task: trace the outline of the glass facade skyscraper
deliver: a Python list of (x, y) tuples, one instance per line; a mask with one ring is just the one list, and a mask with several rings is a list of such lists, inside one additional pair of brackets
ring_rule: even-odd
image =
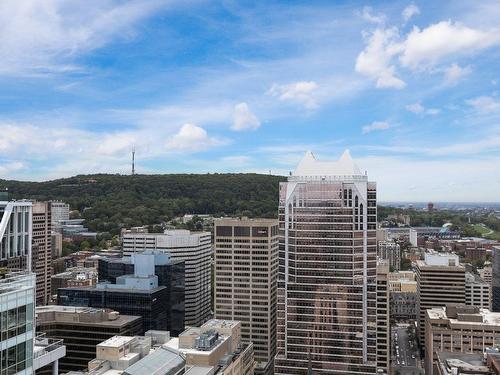
[(275, 374), (375, 374), (377, 370), (377, 338), (376, 227), (377, 223), (376, 184), (368, 181), (367, 175), (360, 172), (347, 150), (338, 161), (332, 162), (317, 161), (310, 151), (304, 157), (293, 174), (280, 186), (279, 209), (279, 229), (280, 233), (278, 289), (278, 347), (275, 365)]

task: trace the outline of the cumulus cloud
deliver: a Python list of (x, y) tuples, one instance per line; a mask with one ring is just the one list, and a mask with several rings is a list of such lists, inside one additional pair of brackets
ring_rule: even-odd
[(233, 124), (230, 129), (237, 131), (250, 130), (254, 130), (260, 127), (261, 123), (257, 117), (250, 109), (247, 103), (243, 102), (238, 104), (234, 106), (233, 120)]
[(316, 92), (319, 86), (316, 82), (312, 81), (300, 81), (287, 84), (273, 84), (267, 93), (272, 96), (277, 97), (283, 101), (289, 101), (298, 103), (309, 109), (313, 109), (318, 106), (315, 98)]
[(466, 76), (470, 74), (472, 72), (472, 68), (469, 66), (464, 67), (460, 67), (458, 64), (455, 63), (444, 69), (445, 77), (445, 84), (450, 85), (454, 85), (456, 84)]
[(493, 46), (500, 44), (500, 29), (483, 30), (468, 27), (460, 23), (454, 23), (450, 21), (442, 21), (422, 29), (416, 26), (406, 35), (400, 35), (399, 29), (394, 27), (386, 28), (379, 27), (372, 31), (364, 34), (365, 48), (359, 54), (356, 61), (356, 71), (375, 81), (378, 88), (393, 88), (400, 89), (404, 87), (405, 83), (398, 75), (398, 68), (405, 68), (415, 71), (429, 71), (433, 72), (440, 71), (444, 72), (446, 81), (450, 83), (455, 83), (471, 71), (470, 67), (463, 68), (455, 64), (445, 69), (436, 69), (435, 67), (450, 58), (455, 56), (472, 55)]
[(379, 131), (386, 130), (390, 128), (390, 124), (388, 122), (382, 121), (376, 121), (369, 125), (363, 126), (362, 131), (363, 134), (366, 134), (375, 131)]
[(167, 141), (166, 145), (167, 151), (197, 152), (224, 143), (224, 141), (209, 136), (206, 130), (201, 127), (189, 123), (183, 125), (176, 134), (175, 134)]
[(467, 100), (466, 99), (466, 103), (472, 107), (478, 112), (482, 114), (487, 114), (496, 112), (500, 111), (500, 100), (490, 96), (482, 96)]
[(19, 161), (1, 161), (0, 168), (0, 176), (8, 176), (10, 173), (24, 169), (26, 167), (25, 164)]
[(402, 15), (404, 21), (407, 22), (414, 16), (420, 14), (420, 11), (418, 7), (414, 4), (410, 4), (403, 10)]
[(0, 74), (34, 74), (50, 72), (63, 72), (78, 69), (74, 64), (75, 58), (85, 52), (101, 47), (115, 38), (130, 38), (134, 33), (134, 26), (141, 20), (151, 15), (166, 5), (166, 1), (156, 0), (134, 0), (125, 2), (117, 0), (90, 1), (86, 0), (74, 0), (69, 2), (58, 0), (41, 1), (37, 0), (5, 0), (0, 3), (0, 68)]
[(440, 111), (440, 110), (436, 108), (431, 108), (427, 109), (419, 102), (415, 102), (417, 103), (410, 104), (405, 106), (406, 109), (411, 112), (416, 114), (420, 114), (435, 115), (441, 112)]
[(380, 13), (378, 14), (373, 13), (373, 9), (369, 6), (365, 6), (361, 12), (357, 10), (356, 14), (366, 21), (371, 23), (378, 24), (382, 24), (386, 21), (386, 17), (385, 15)]

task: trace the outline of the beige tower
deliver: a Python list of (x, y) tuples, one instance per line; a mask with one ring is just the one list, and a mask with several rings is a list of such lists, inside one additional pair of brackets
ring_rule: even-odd
[(254, 352), (256, 364), (255, 373), (262, 374), (273, 374), (273, 360), (276, 353), (276, 297), (278, 262), (278, 221), (273, 219), (220, 219), (214, 221), (215, 245), (215, 318), (220, 319), (241, 321), (243, 342), (254, 344)]
[(50, 301), (51, 279), (51, 206), (49, 202), (33, 202), (32, 227), (32, 245), (34, 257), (33, 261), (34, 267), (33, 271), (36, 273), (36, 301), (38, 306), (45, 305)]

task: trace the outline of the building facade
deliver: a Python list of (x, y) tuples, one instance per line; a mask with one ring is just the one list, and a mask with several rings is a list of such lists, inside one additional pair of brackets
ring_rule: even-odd
[(491, 285), (487, 283), (483, 280), (477, 275), (467, 272), (465, 276), (466, 281), (465, 284), (465, 301), (466, 305), (480, 307), (478, 308), (491, 309)]
[(381, 373), (389, 374), (390, 368), (391, 341), (390, 324), (390, 295), (388, 277), (390, 267), (387, 261), (379, 261), (377, 268), (377, 301), (376, 305), (377, 311), (377, 370)]
[(52, 257), (51, 236), (51, 230), (52, 226), (51, 217), (51, 206), (50, 202), (33, 202), (32, 227), (32, 243), (33, 253), (37, 255), (34, 262), (37, 281), (36, 294), (36, 301), (39, 306), (49, 304), (51, 293), (51, 261)]
[(129, 256), (136, 252), (141, 252), (145, 250), (157, 250), (169, 253), (173, 260), (178, 260), (185, 261), (185, 326), (199, 326), (209, 319), (211, 314), (211, 268), (213, 251), (211, 241), (211, 232), (191, 232), (187, 230), (171, 230), (162, 234), (146, 233), (127, 233), (123, 235), (123, 256)]
[(491, 281), (492, 289), (492, 311), (496, 312), (500, 312), (500, 246), (494, 246), (492, 249), (492, 283)]
[(61, 231), (61, 221), (70, 220), (69, 212), (70, 214), (70, 208), (69, 204), (63, 202), (57, 201), (50, 201), (51, 211), (51, 218), (52, 230), (57, 231)]
[(443, 307), (447, 304), (465, 304), (465, 268), (459, 264), (459, 258), (456, 254), (429, 252), (425, 254), (425, 260), (416, 262), (417, 290), (417, 311), (418, 315), (417, 326), (417, 335), (422, 348), (425, 344), (425, 325), (426, 309)]
[(311, 374), (373, 374), (377, 372), (377, 293), (376, 272), (377, 254), (376, 231), (377, 222), (376, 183), (368, 181), (366, 174), (362, 173), (346, 150), (339, 161), (333, 162), (318, 161), (309, 151), (286, 182), (280, 184), (279, 205), (279, 254), (277, 355), (275, 361), (275, 374)]
[(0, 266), (8, 268), (12, 270), (32, 270), (33, 262), (31, 258), (32, 250), (32, 203), (28, 201), (0, 201)]
[(278, 221), (273, 219), (216, 219), (214, 223), (215, 279), (215, 290), (214, 303), (216, 319), (241, 321), (241, 329), (242, 341), (246, 343), (253, 343), (254, 354), (256, 363), (255, 372), (261, 374), (273, 374), (274, 357), (276, 353), (276, 312), (278, 257)]
[(400, 271), (401, 255), (400, 245), (395, 242), (391, 241), (378, 241), (377, 250), (377, 256), (381, 259), (387, 261), (391, 271)]

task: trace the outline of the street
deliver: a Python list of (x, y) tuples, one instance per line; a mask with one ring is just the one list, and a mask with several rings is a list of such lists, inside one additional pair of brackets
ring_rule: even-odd
[(409, 339), (407, 330), (408, 324), (398, 324), (392, 328), (392, 354), (394, 374), (407, 375), (416, 375), (423, 374), (423, 370), (418, 367), (419, 356), (418, 349), (415, 343)]

